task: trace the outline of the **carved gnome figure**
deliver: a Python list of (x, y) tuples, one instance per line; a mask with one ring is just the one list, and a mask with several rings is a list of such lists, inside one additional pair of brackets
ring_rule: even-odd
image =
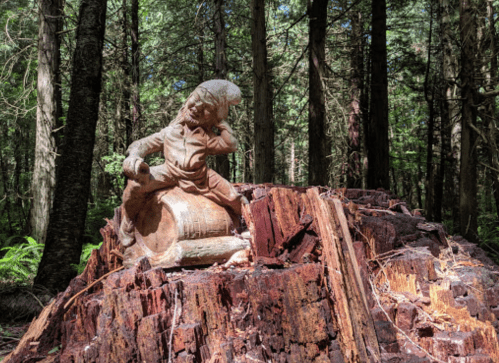
[[(224, 80), (211, 80), (201, 84), (193, 91), (173, 121), (159, 132), (134, 142), (129, 146), (123, 168), (129, 180), (123, 196), (123, 211), (120, 235), (121, 242), (126, 247), (134, 243), (134, 229), (135, 219), (142, 208), (148, 196), (154, 191), (177, 186), (185, 192), (204, 196), (219, 205), (230, 208), (233, 212), (240, 215), (242, 204), (248, 203), (246, 198), (238, 193), (230, 183), (206, 165), (207, 155), (227, 154), (237, 150), (237, 141), (231, 128), (225, 120), (228, 115), (229, 106), (238, 104), (241, 99), (241, 91), (235, 84)], [(160, 151), (164, 153), (165, 161), (162, 165), (150, 167), (144, 160), (145, 155)], [(219, 134), (214, 133), (213, 128), (218, 129)]]

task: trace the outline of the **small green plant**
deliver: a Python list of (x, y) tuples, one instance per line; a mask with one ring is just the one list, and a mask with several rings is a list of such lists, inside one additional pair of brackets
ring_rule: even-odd
[(17, 244), (13, 246), (4, 247), (0, 251), (5, 252), (5, 255), (0, 260), (0, 278), (9, 280), (13, 280), (17, 282), (29, 280), (36, 274), (39, 262), (40, 262), (43, 251), (44, 245), (36, 242), (33, 238), (26, 236), (25, 239), (27, 243)]
[(486, 251), (490, 258), (491, 258), (497, 263), (499, 263), (499, 226), (497, 226), (497, 220), (495, 215), (490, 215), (484, 214), (479, 217), (479, 222), (478, 233), (480, 241), (479, 246)]
[(80, 258), (80, 262), (78, 265), (74, 264), (72, 266), (77, 272), (78, 275), (82, 273), (84, 270), (88, 261), (93, 250), (96, 249), (100, 248), (103, 242), (102, 242), (98, 244), (94, 244), (88, 243), (89, 244), (84, 244)]
[(111, 175), (112, 179), (113, 188), (121, 194), (124, 183), (123, 164), (124, 158), (125, 160), (125, 155), (120, 154), (116, 153), (112, 153), (111, 155), (105, 156), (101, 158), (106, 162), (104, 170)]

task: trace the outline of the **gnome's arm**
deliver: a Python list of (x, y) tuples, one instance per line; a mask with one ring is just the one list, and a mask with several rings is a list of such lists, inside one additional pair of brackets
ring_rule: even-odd
[(236, 138), (234, 136), (234, 132), (226, 121), (222, 121), (215, 126), (220, 130), (220, 137), (211, 131), (208, 133), (210, 137), (207, 147), (208, 153), (213, 155), (218, 154), (226, 154), (234, 152), (237, 150), (238, 143)]
[(126, 153), (127, 157), (124, 161), (123, 166), (124, 172), (126, 176), (132, 179), (137, 179), (140, 174), (149, 174), (149, 166), (144, 162), (143, 158), (148, 155), (155, 152), (163, 151), (164, 138), (168, 128), (168, 127), (159, 132), (149, 136), (133, 142), (128, 148)]

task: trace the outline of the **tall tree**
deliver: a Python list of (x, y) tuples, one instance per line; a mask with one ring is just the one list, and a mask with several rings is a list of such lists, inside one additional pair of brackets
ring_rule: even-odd
[(460, 213), (460, 233), (467, 239), (472, 242), (478, 242), (477, 197), (477, 149), (476, 145), (477, 133), (472, 129), (476, 128), (478, 99), (475, 87), (475, 80), (474, 71), (475, 65), (476, 27), (475, 8), (476, 4), (474, 1), (460, 0), (460, 28), (461, 50), (461, 87), (462, 111), (461, 134), (461, 154), (459, 199)]
[[(224, 0), (215, 0), (214, 26), (215, 34), (215, 77), (217, 79), (227, 79), (227, 72), (226, 43), (226, 39), (225, 24), (223, 16), (223, 6)], [(228, 155), (224, 154), (215, 156), (215, 170), (228, 181), (230, 177), (230, 165)]]
[(454, 36), (452, 32), (454, 25), (452, 19), (452, 7), (448, 0), (440, 0), (441, 12), (440, 20), (441, 24), (442, 58), (442, 68), (444, 88), (444, 94), (442, 98), (442, 105), (441, 118), (442, 126), (441, 130), (442, 138), (442, 154), (443, 160), (441, 172), (445, 172), (445, 194), (443, 208), (450, 212), (454, 227), (459, 226), (459, 217), (458, 188), (459, 182), (460, 132), (458, 94), (456, 82), (457, 68), (457, 59), (452, 42)]
[(436, 207), (435, 194), (435, 178), (433, 156), (434, 136), (435, 128), (435, 86), (432, 80), (433, 77), (431, 73), (432, 34), (433, 28), (433, 4), (430, 4), (430, 18), (426, 68), (424, 86), (424, 96), (428, 106), (428, 117), (427, 142), (426, 177), (425, 190), (426, 194), (425, 203), (426, 217), (429, 220), (433, 220)]
[(388, 93), (386, 31), (387, 30), (386, 23), (387, 18), (386, 5), (386, 0), (372, 0), (372, 23), (371, 46), (371, 88), (370, 111), (368, 130), (366, 136), (368, 163), (367, 188), (380, 188), (389, 189), (389, 163), (388, 114)]
[(127, 130), (127, 145), (139, 138), (139, 133), (142, 114), (140, 100), (140, 56), (139, 33), (139, 0), (131, 0), (131, 40), (132, 62), (132, 90), (131, 94), (132, 98), (132, 130)]
[[(488, 130), (487, 134), (489, 139), (488, 143), (489, 161), (492, 167), (490, 171), (490, 174), (492, 178), (493, 192), (495, 201), (497, 217), (499, 221), (499, 148), (497, 144), (497, 137), (496, 112), (496, 96), (491, 96), (486, 104), (485, 116), (488, 126)], [(493, 91), (498, 81), (497, 78), (497, 69), (498, 65), (497, 58), (498, 57), (497, 50), (497, 33), (495, 29), (495, 24), (496, 22), (494, 17), (495, 13), (492, 2), (487, 2), (487, 16), (489, 23), (489, 29), (488, 33), (490, 52), (490, 69), (487, 73), (486, 91)]]
[(127, 0), (122, 0), (122, 4), (118, 13), (120, 17), (119, 21), (121, 29), (121, 44), (118, 49), (118, 69), (117, 73), (119, 74), (118, 81), (118, 93), (116, 99), (116, 115), (114, 119), (114, 143), (113, 148), (116, 153), (120, 154), (124, 154), (128, 146), (132, 141), (132, 121), (130, 111), (131, 88), (130, 83), (130, 66), (128, 49), (130, 45), (128, 39), (129, 28), (128, 24), (127, 15), (128, 11)]
[(33, 173), (32, 192), (33, 200), (31, 210), (31, 234), (39, 243), (44, 243), (46, 236), (50, 210), (55, 184), (57, 145), (55, 134), (59, 125), (62, 111), (61, 105), (60, 70), (60, 38), (59, 33), (62, 28), (62, 0), (40, 0), (39, 5), (38, 63), (37, 98), (37, 114), (36, 131), (35, 164)]
[(70, 280), (76, 272), (71, 264), (79, 264), (82, 249), (83, 235), (89, 195), (93, 152), (101, 86), (102, 53), (104, 38), (107, 0), (85, 0), (80, 4), (71, 82), (70, 97), (60, 163), (60, 171), (58, 172), (52, 212), (50, 218), (44, 251), (34, 283), (55, 292), (65, 289)]
[(325, 92), (324, 88), (325, 76), (325, 48), (327, 17), (327, 12), (328, 0), (313, 0), (309, 5), (308, 9), (309, 21), (309, 119), (308, 123), (309, 145), (309, 185), (327, 185), (329, 180), (330, 164), (330, 158), (332, 143), (331, 139), (327, 135), (327, 121), (325, 109)]
[(351, 97), (348, 124), (348, 164), (347, 187), (352, 188), (360, 188), (362, 179), (361, 162), (360, 164), (361, 140), (360, 129), (362, 113), (361, 112), (361, 96), (364, 84), (363, 79), (363, 56), (362, 33), (362, 13), (359, 11), (351, 11), (352, 37), (351, 41), (352, 45), (350, 58), (351, 66), (351, 86), (350, 93)]
[(254, 96), (253, 94), (254, 108), (254, 183), (272, 182), (274, 177), (274, 135), (273, 100), (270, 76), (270, 72), (267, 59), (267, 46), (265, 16), (265, 0), (252, 0), (251, 4), (252, 12), (252, 19), (251, 24), (252, 38), (253, 74)]

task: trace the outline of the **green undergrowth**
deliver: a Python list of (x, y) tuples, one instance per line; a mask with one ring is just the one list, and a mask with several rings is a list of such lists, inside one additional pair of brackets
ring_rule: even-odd
[[(43, 253), (44, 245), (36, 242), (32, 237), (25, 236), (23, 242), (10, 246), (4, 247), (0, 249), (0, 283), (4, 284), (31, 285), (36, 274)], [(93, 249), (100, 248), (102, 242), (95, 244), (89, 243), (84, 244), (79, 264), (73, 266), (78, 274), (82, 273), (85, 267)]]
[(479, 225), (478, 229), (479, 239), (480, 240), (479, 245), (488, 255), (495, 263), (499, 265), (499, 228), (496, 215), (486, 215), (486, 214), (479, 217)]

